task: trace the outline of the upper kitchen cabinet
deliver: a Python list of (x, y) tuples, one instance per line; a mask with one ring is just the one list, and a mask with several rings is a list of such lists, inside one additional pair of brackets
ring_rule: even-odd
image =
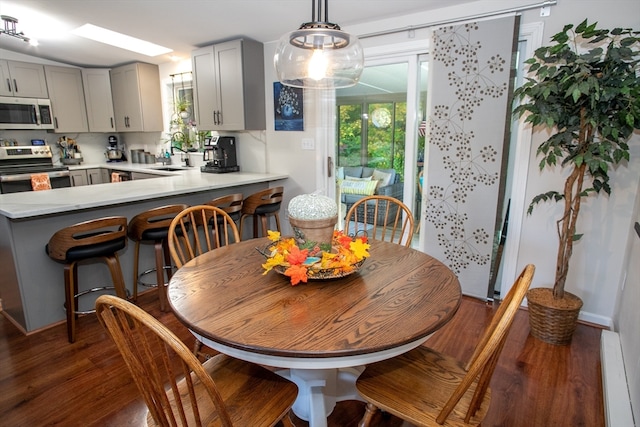
[(115, 126), (113, 104), (109, 69), (82, 69), (82, 75), (87, 113), (88, 124), (90, 132), (115, 132)]
[(119, 132), (163, 131), (159, 70), (157, 65), (142, 63), (135, 63), (115, 68), (110, 71), (116, 129)]
[(35, 98), (49, 98), (43, 65), (38, 64), (15, 61), (0, 60), (0, 96), (7, 96), (24, 97)]
[(77, 68), (52, 66), (44, 66), (52, 107), (54, 123), (54, 132), (58, 133), (73, 132), (88, 132), (88, 127), (81, 69)]
[(224, 130), (229, 131), (252, 130), (266, 130), (263, 44), (247, 39), (239, 39), (208, 46), (192, 52), (192, 66), (194, 82), (194, 100), (197, 126), (199, 130)]

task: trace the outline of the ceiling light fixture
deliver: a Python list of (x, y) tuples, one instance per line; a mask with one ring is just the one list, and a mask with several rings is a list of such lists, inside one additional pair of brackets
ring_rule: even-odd
[(86, 24), (72, 31), (73, 34), (99, 42), (152, 57), (171, 52), (173, 50), (150, 42), (139, 39), (120, 33), (90, 24)]
[(363, 50), (357, 37), (342, 31), (338, 25), (328, 22), (328, 0), (324, 0), (324, 21), (321, 21), (323, 0), (318, 0), (316, 11), (316, 0), (312, 0), (312, 21), (302, 24), (299, 29), (286, 34), (282, 36), (274, 57), (274, 63), (279, 81), (288, 86), (317, 89), (343, 88), (353, 86), (357, 83), (362, 73), (364, 62)]
[(26, 37), (23, 32), (17, 32), (16, 25), (19, 21), (15, 18), (10, 16), (5, 15), (1, 15), (0, 18), (4, 23), (4, 29), (0, 29), (0, 34), (5, 34), (22, 40), (26, 42), (30, 42), (30, 38)]

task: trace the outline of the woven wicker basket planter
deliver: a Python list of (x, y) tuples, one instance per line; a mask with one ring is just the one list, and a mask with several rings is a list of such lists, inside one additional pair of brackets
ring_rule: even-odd
[(579, 313), (583, 303), (579, 297), (565, 291), (564, 298), (560, 300), (553, 299), (553, 292), (551, 288), (533, 288), (528, 291), (527, 296), (529, 311), (529, 319), (531, 335), (547, 343), (557, 345), (565, 345), (570, 343), (575, 330)]

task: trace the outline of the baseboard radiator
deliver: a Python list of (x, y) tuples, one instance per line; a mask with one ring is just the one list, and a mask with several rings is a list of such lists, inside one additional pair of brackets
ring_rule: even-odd
[(611, 331), (603, 330), (601, 337), (601, 359), (603, 386), (604, 405), (605, 413), (605, 425), (608, 427), (634, 427), (634, 423), (631, 406), (619, 334)]

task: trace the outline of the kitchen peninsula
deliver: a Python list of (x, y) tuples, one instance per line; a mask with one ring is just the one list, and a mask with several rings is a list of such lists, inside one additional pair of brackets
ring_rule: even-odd
[[(178, 171), (162, 171), (159, 165), (141, 165), (122, 163), (116, 167), (121, 171), (144, 173), (149, 178), (129, 181), (90, 185), (34, 192), (28, 192), (0, 195), (0, 270), (2, 274), (0, 281), (0, 292), (3, 314), (26, 334), (65, 320), (63, 266), (49, 258), (45, 251), (45, 245), (57, 230), (76, 223), (105, 216), (121, 215), (130, 219), (138, 213), (156, 207), (177, 203), (195, 205), (232, 192), (240, 192), (247, 195), (280, 183), (288, 177), (282, 174), (241, 172), (222, 174), (201, 173), (198, 167), (182, 168)], [(106, 265), (97, 263), (79, 269), (80, 289), (109, 285), (110, 279)], [(133, 246), (129, 245), (119, 255), (127, 289), (132, 290), (133, 274)], [(152, 245), (144, 245), (141, 249), (141, 266), (149, 268), (154, 265)], [(87, 309), (87, 303), (80, 300), (80, 309)]]

